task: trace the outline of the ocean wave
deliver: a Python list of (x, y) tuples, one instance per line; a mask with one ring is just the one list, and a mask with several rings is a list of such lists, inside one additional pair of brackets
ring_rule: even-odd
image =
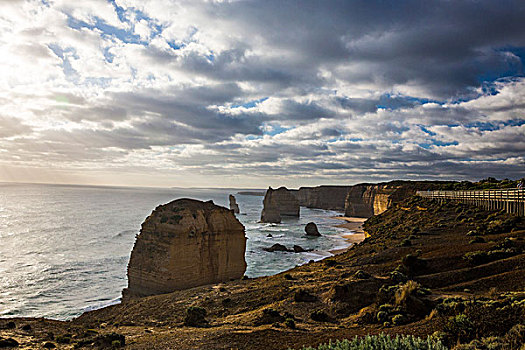
[(139, 233), (135, 230), (125, 230), (123, 231), (122, 231), (116, 234), (114, 237), (121, 237), (130, 235), (135, 233)]
[[(116, 305), (121, 303), (121, 298), (117, 298), (115, 299), (109, 300), (105, 300), (98, 302), (97, 301), (99, 300), (95, 300), (96, 303), (92, 305), (85, 307), (82, 312), (88, 312), (104, 308), (109, 306)], [(92, 301), (87, 301), (90, 302)]]

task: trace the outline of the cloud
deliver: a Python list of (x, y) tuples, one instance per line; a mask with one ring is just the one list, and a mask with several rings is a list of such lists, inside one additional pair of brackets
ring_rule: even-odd
[(16, 178), (17, 169), (47, 169), (48, 178), (83, 178), (77, 172), (97, 169), (90, 182), (113, 183), (121, 172), (129, 183), (155, 185), (265, 186), (270, 183), (295, 185), (329, 183), (350, 183), (400, 178), (437, 178), (522, 177), (525, 128), (525, 80), (523, 67), (525, 56), (525, 9), (519, 1), (505, 1), (504, 5), (488, 1), (435, 2), (401, 1), (389, 6), (380, 1), (229, 1), (93, 0), (77, 3), (59, 0), (41, 1), (2, 2), (0, 14), (0, 164), (6, 175), (0, 181)]

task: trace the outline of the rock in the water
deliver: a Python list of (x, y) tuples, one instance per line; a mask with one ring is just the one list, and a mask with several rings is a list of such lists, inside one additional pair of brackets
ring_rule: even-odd
[(293, 249), (289, 249), (285, 246), (281, 244), (277, 243), (271, 246), (272, 247), (263, 248), (263, 250), (270, 252), (274, 252), (278, 251), (285, 252), (290, 252), (299, 253), (312, 251), (312, 249), (305, 250), (305, 249), (298, 245), (293, 245)]
[(306, 250), (300, 246), (298, 245), (294, 245), (293, 247), (293, 251), (296, 253), (307, 252), (307, 250)]
[(244, 226), (237, 220), (232, 212), (226, 208), (215, 205), (211, 202), (205, 202), (189, 199), (180, 199), (157, 207), (142, 225), (141, 231), (135, 243), (128, 266), (128, 287), (123, 292), (123, 297), (143, 296), (161, 294), (202, 285), (227, 281), (231, 279), (241, 279), (246, 269), (245, 255), (246, 241)]
[(276, 243), (277, 244), (275, 244), (268, 248), (263, 248), (263, 250), (270, 252), (281, 251), (286, 252), (290, 251), (284, 245)]
[(318, 230), (317, 225), (313, 222), (309, 222), (305, 227), (305, 231), (307, 236), (319, 237), (321, 235)]
[(263, 209), (261, 215), (261, 222), (280, 223), (283, 216), (288, 216), (299, 217), (300, 211), (299, 202), (293, 193), (283, 186), (274, 191), (270, 186), (266, 193), (263, 203)]
[(271, 238), (274, 236), (271, 234), (269, 234), (265, 237)]
[(234, 210), (232, 211), (237, 214), (240, 213), (240, 210), (238, 205), (234, 196), (230, 194), (229, 197), (229, 202), (230, 210)]

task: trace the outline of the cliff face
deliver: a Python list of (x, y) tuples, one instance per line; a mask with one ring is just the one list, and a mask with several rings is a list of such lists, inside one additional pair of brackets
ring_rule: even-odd
[(401, 201), (410, 196), (415, 194), (417, 190), (425, 190), (435, 188), (436, 184), (425, 182), (394, 181), (394, 182), (378, 184), (361, 184), (352, 186), (345, 200), (345, 216), (356, 217), (369, 217), (383, 213), (394, 204)]
[(345, 206), (345, 200), (349, 191), (351, 190), (352, 186), (319, 186), (317, 187), (302, 187), (295, 191), (294, 192), (301, 206), (305, 206), (311, 208), (315, 208), (329, 210), (344, 210)]
[(220, 207), (211, 203), (188, 199), (179, 199), (156, 208), (143, 224), (139, 235), (135, 243), (128, 266), (128, 288), (123, 291), (123, 297), (156, 295), (207, 284), (222, 282), (242, 278), (246, 269), (245, 255), (246, 241), (244, 227), (227, 208)]
[(261, 222), (266, 222), (277, 223), (281, 222), (281, 216), (294, 216), (299, 217), (300, 211), (299, 202), (293, 193), (284, 187), (274, 190), (270, 187), (267, 191), (263, 203), (263, 209), (261, 215)]

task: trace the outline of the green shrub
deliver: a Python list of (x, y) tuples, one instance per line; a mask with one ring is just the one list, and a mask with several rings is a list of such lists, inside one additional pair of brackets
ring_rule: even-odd
[(525, 325), (519, 324), (518, 324), (511, 328), (505, 337), (507, 342), (508, 342), (509, 347), (513, 349), (519, 349), (519, 347), (523, 344), (525, 344)]
[(315, 321), (322, 322), (326, 322), (330, 321), (330, 316), (326, 313), (324, 311), (318, 310), (311, 313), (310, 318)]
[(496, 234), (506, 232), (510, 232), (511, 229), (515, 227), (519, 220), (517, 217), (511, 217), (507, 218), (497, 219), (490, 222), (487, 226), (487, 233), (490, 234)]
[(404, 315), (400, 314), (396, 314), (392, 319), (392, 323), (395, 325), (401, 325), (406, 323), (407, 322), (407, 318)]
[(187, 308), (186, 312), (186, 316), (184, 320), (184, 325), (188, 326), (197, 327), (202, 327), (207, 326), (208, 322), (205, 318), (207, 313), (205, 309), (201, 307), (191, 306)]
[(390, 279), (395, 283), (403, 283), (407, 281), (408, 281), (408, 277), (406, 275), (399, 271), (392, 271), (390, 275)]
[(411, 246), (412, 244), (410, 240), (411, 239), (404, 239), (400, 244), (400, 246), (405, 247)]
[(418, 256), (411, 254), (409, 254), (402, 258), (402, 266), (410, 273), (416, 273), (425, 270), (427, 266), (427, 261), (418, 257)]
[(483, 251), (476, 251), (472, 252), (469, 252), (464, 255), (463, 259), (467, 261), (471, 264), (474, 265), (478, 265), (483, 264), (489, 262), (487, 252)]
[[(272, 308), (268, 308), (263, 310), (261, 315), (260, 315), (255, 323), (258, 325), (266, 324), (270, 324), (284, 322), (286, 318), (285, 316), (281, 315), (282, 314), (278, 311)], [(291, 318), (293, 317), (288, 317)]]
[(390, 312), (393, 308), (394, 310), (394, 306), (390, 304), (384, 304), (379, 306), (379, 311), (383, 311)]
[(502, 249), (495, 249), (487, 252), (483, 251), (479, 251), (469, 252), (465, 254), (463, 258), (473, 265), (478, 265), (487, 263), (493, 261), (507, 258), (515, 255), (520, 252), (515, 248), (509, 248), (505, 249), (501, 248)]
[(421, 286), (416, 282), (415, 282), (411, 280), (406, 283), (400, 286), (399, 287), (395, 293), (395, 301), (396, 305), (404, 305), (409, 297), (410, 296), (414, 295), (418, 295), (418, 290)]
[(470, 340), (471, 337), (475, 336), (473, 324), (465, 314), (459, 314), (450, 318), (444, 328), (444, 332), (451, 334), (454, 338), (461, 342), (465, 341)]
[(393, 337), (383, 334), (372, 336), (368, 335), (362, 338), (357, 337), (352, 340), (347, 340), (332, 342), (320, 345), (314, 348), (310, 347), (303, 347), (303, 350), (368, 350), (372, 349), (383, 350), (448, 350), (439, 340), (429, 337), (425, 339), (408, 335), (400, 335)]
[(60, 335), (56, 337), (56, 342), (60, 344), (69, 344), (71, 341), (71, 334), (67, 334), (63, 335)]
[(296, 326), (295, 322), (293, 318), (287, 318), (284, 323), (288, 328), (295, 329), (296, 327)]
[(484, 243), (486, 243), (485, 239), (479, 236), (476, 237), (470, 241), (469, 240), (469, 244)]
[(358, 279), (367, 279), (371, 277), (372, 276), (368, 273), (362, 270), (358, 270), (355, 274), (354, 276)]
[(377, 321), (381, 323), (382, 322), (384, 322), (388, 320), (388, 312), (384, 311), (379, 311), (376, 316)]

